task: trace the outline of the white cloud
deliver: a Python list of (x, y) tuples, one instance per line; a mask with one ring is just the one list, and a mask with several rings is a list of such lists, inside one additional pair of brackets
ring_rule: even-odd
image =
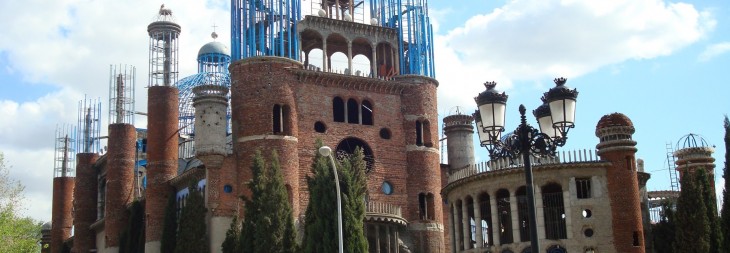
[(436, 48), (437, 72), (439, 81), (457, 89), (439, 89), (439, 102), (446, 107), (442, 111), (454, 105), (471, 105), (473, 96), (483, 89), (480, 84), (489, 80), (497, 80), (503, 89), (509, 88), (512, 81), (546, 81), (559, 76), (576, 77), (604, 67), (630, 60), (649, 59), (668, 55), (701, 39), (715, 27), (715, 21), (707, 11), (698, 11), (693, 5), (682, 3), (668, 3), (662, 0), (618, 0), (614, 1), (552, 0), (514, 0), (490, 12), (472, 17), (465, 24), (450, 31), (445, 35), (436, 37)]
[(698, 56), (698, 60), (702, 62), (705, 62), (723, 54), (730, 52), (730, 42), (721, 42), (723, 43), (718, 43), (707, 46), (702, 53)]

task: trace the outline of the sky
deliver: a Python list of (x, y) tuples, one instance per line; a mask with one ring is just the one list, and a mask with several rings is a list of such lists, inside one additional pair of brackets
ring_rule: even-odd
[[(716, 169), (715, 174), (718, 196), (722, 191), (722, 171), (724, 159), (723, 118), (730, 110), (730, 88), (722, 82), (730, 79), (730, 72), (724, 68), (730, 64), (730, 2), (706, 0), (667, 1), (663, 0), (471, 0), (447, 1), (431, 0), (428, 6), (434, 29), (436, 78), (439, 82), (438, 97), (440, 118), (459, 111), (469, 113), (475, 110), (474, 97), (483, 90), (485, 81), (498, 81), (497, 88), (509, 94), (506, 129), (514, 129), (519, 122), (518, 104), (524, 104), (529, 111), (539, 106), (542, 93), (554, 86), (552, 79), (566, 76), (567, 85), (579, 91), (576, 124), (562, 150), (596, 149), (595, 125), (603, 115), (619, 111), (631, 118), (636, 128), (637, 156), (645, 161), (645, 170), (653, 175), (648, 184), (649, 191), (670, 189), (666, 144), (676, 148), (679, 139), (689, 133), (699, 134), (711, 145), (715, 146)], [(77, 122), (77, 103), (86, 97), (101, 100), (104, 108), (102, 115), (104, 125), (108, 120), (109, 65), (127, 64), (137, 67), (136, 111), (146, 111), (147, 56), (148, 39), (145, 27), (153, 20), (162, 2), (142, 0), (117, 1), (103, 0), (7, 0), (0, 3), (0, 150), (11, 167), (10, 176), (25, 185), (25, 214), (39, 220), (50, 222), (55, 131), (57, 127)], [(230, 2), (225, 0), (188, 1), (168, 0), (163, 3), (172, 10), (182, 28), (180, 39), (180, 77), (195, 74), (197, 50), (211, 40), (210, 33), (215, 29), (221, 43), (230, 44)], [(485, 149), (478, 147), (477, 162), (489, 159)], [(137, 117), (135, 125), (145, 128), (145, 118)], [(303, 1), (304, 13), (308, 12), (309, 1)]]

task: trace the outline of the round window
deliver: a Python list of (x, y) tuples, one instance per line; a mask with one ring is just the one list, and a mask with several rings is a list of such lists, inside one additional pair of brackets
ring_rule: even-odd
[(227, 193), (231, 193), (232, 191), (232, 186), (230, 185), (225, 185), (224, 188), (224, 192)]
[(384, 181), (382, 185), (382, 189), (383, 193), (387, 195), (391, 195), (393, 192), (393, 188), (391, 184), (389, 183), (390, 182)]

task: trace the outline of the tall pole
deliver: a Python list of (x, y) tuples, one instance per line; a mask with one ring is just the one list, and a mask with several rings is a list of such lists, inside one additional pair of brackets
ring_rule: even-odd
[(332, 150), (327, 146), (322, 146), (319, 151), (321, 155), (329, 157), (332, 167), (335, 178), (335, 182), (337, 195), (337, 201), (338, 223), (338, 229), (339, 253), (344, 253), (343, 242), (342, 214), (341, 207), (341, 194), (338, 176), (336, 165), (334, 159), (331, 154)]
[(525, 172), (525, 179), (528, 202), (528, 212), (530, 233), (531, 251), (533, 253), (539, 253), (539, 245), (537, 229), (536, 215), (532, 169), (530, 159), (531, 143), (529, 133), (529, 127), (526, 122), (526, 115), (525, 117), (526, 108), (521, 104), (519, 108), (521, 116), (521, 123), (519, 127), (519, 139), (521, 147), (521, 150)]

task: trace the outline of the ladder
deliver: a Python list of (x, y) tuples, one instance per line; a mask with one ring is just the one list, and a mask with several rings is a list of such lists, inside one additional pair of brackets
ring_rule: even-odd
[(667, 157), (666, 162), (667, 160), (667, 170), (669, 171), (670, 177), (670, 182), (671, 190), (674, 191), (679, 191), (680, 189), (680, 185), (678, 181), (678, 177), (676, 167), (676, 159), (674, 155), (674, 149), (672, 143), (670, 142), (671, 143), (666, 143)]

